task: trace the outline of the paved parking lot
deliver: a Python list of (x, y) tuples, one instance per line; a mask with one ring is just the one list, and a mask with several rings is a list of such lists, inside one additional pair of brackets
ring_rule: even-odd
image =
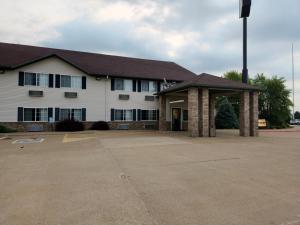
[[(48, 133), (21, 134), (0, 140), (0, 225), (7, 225), (116, 225), (139, 225), (143, 224), (170, 225), (275, 225), (300, 225), (300, 130), (293, 129), (289, 131), (263, 131), (259, 138), (243, 138), (236, 136), (236, 132), (228, 131), (218, 131), (218, 138), (189, 138), (183, 133), (166, 133), (139, 131), (114, 131), (71, 133)], [(12, 143), (18, 139), (31, 139), (36, 140), (45, 140), (30, 144)]]

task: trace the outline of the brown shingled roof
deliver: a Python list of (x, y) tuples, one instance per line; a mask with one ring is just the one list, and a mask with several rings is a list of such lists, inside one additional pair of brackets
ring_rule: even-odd
[(238, 81), (234, 81), (230, 80), (220, 77), (204, 73), (203, 73), (195, 77), (190, 80), (177, 84), (174, 86), (162, 91), (157, 94), (164, 94), (172, 92), (184, 90), (190, 87), (203, 87), (212, 89), (233, 90), (260, 90), (260, 88), (256, 86), (248, 84), (243, 83)]
[(97, 76), (102, 75), (107, 75), (115, 77), (146, 78), (144, 79), (156, 79), (160, 80), (164, 79), (178, 81), (190, 80), (196, 76), (194, 73), (172, 62), (161, 61), (142, 59), (124, 57), (100, 54), (75, 51), (66, 50), (40, 47), (15, 44), (0, 43), (0, 68), (5, 69), (16, 69), (20, 67), (46, 58), (55, 56), (63, 60), (84, 72), (88, 74)]

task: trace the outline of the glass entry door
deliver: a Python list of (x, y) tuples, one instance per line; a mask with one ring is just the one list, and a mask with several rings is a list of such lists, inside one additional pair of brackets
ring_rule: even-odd
[(172, 108), (172, 131), (181, 131), (181, 108)]

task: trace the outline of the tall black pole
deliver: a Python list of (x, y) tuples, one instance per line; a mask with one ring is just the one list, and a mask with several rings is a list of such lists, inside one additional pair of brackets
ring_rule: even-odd
[(243, 65), (242, 78), (242, 82), (244, 83), (248, 83), (248, 77), (247, 60), (247, 17), (244, 17), (243, 20)]

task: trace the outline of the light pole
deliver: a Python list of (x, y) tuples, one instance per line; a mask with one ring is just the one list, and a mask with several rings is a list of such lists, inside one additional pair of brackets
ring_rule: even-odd
[(242, 77), (242, 81), (243, 83), (247, 83), (248, 82), (248, 78), (247, 59), (247, 16), (248, 18), (250, 14), (251, 4), (251, 0), (240, 0), (240, 18), (243, 18), (243, 66)]

